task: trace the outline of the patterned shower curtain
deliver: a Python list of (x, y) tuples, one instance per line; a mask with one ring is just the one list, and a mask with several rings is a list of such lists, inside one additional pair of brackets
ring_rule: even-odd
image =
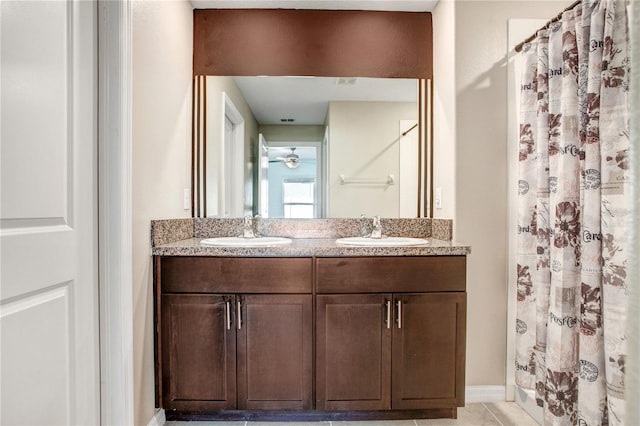
[(536, 38), (523, 48), (519, 153), (516, 357), (516, 380), (519, 386), (535, 389), (537, 403), (544, 408), (545, 425), (590, 425), (624, 424), (625, 333), (627, 298), (627, 243), (630, 200), (628, 156), (630, 142), (628, 121), (629, 65), (627, 2), (623, 0), (584, 0), (581, 4), (563, 13), (562, 19), (539, 31)]

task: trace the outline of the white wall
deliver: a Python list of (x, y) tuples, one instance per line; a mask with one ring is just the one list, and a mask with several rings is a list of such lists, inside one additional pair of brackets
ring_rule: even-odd
[(453, 218), (455, 210), (455, 193), (456, 183), (455, 178), (456, 136), (455, 122), (456, 114), (455, 78), (456, 74), (455, 65), (455, 3), (451, 1), (440, 1), (432, 13), (434, 62), (433, 93), (433, 100), (434, 118), (433, 122), (434, 144), (434, 161), (433, 182), (434, 188), (442, 188), (442, 209), (434, 209), (433, 216), (439, 218)]
[(135, 425), (146, 425), (154, 413), (154, 369), (152, 265), (150, 254), (150, 219), (190, 217), (191, 211), (183, 209), (183, 189), (190, 186), (191, 95), (193, 21), (191, 4), (185, 0), (134, 0), (133, 5), (133, 32), (132, 36), (133, 68), (132, 91), (133, 129), (132, 178), (133, 218), (133, 259), (134, 383)]
[[(258, 143), (258, 136), (257, 123), (250, 108), (241, 92), (232, 77), (220, 76), (207, 76), (207, 118), (207, 195), (207, 217), (216, 217), (221, 216), (219, 201), (219, 193), (223, 184), (222, 167), (222, 144), (224, 140), (224, 124), (223, 91), (229, 97), (244, 119), (245, 139), (244, 151), (245, 163), (245, 192), (252, 191), (251, 153), (254, 145)], [(251, 194), (245, 193), (245, 200), (251, 200)]]
[(329, 217), (359, 217), (362, 213), (368, 216), (399, 217), (399, 189), (398, 182), (394, 185), (340, 185), (340, 174), (350, 178), (359, 178), (380, 180), (385, 181), (388, 174), (393, 174), (397, 179), (399, 172), (399, 156), (400, 120), (417, 120), (417, 105), (413, 103), (367, 102), (330, 102), (328, 115), (329, 129)]
[[(468, 257), (467, 276), (468, 302), (467, 343), (467, 385), (505, 385), (507, 294), (506, 266), (507, 256), (507, 20), (511, 18), (552, 18), (572, 1), (461, 1), (441, 1), (434, 12), (434, 82), (437, 95), (435, 124), (442, 137), (435, 140), (437, 153), (435, 174), (444, 188), (445, 180), (454, 180), (454, 194), (443, 193), (444, 211), (451, 212), (454, 220), (454, 239), (472, 245), (472, 254)], [(447, 97), (455, 95), (455, 106)], [(452, 140), (456, 142), (454, 148), (448, 145)], [(453, 52), (454, 64), (450, 63)], [(450, 33), (453, 24), (453, 39)]]

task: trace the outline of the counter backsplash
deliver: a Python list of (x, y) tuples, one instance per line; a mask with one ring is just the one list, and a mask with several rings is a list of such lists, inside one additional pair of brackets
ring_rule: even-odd
[[(293, 238), (341, 238), (361, 235), (365, 229), (370, 233), (371, 227), (371, 219), (350, 218), (312, 219), (280, 219), (258, 218), (257, 223), (257, 230), (260, 235), (267, 236), (277, 236)], [(243, 224), (243, 218), (189, 218), (183, 219), (152, 220), (151, 225), (151, 241), (152, 247), (192, 238), (204, 238), (230, 236), (237, 236), (242, 234)], [(382, 218), (381, 223), (384, 235), (393, 236), (432, 238), (445, 241), (452, 241), (452, 220), (446, 219), (415, 218), (411, 219)]]

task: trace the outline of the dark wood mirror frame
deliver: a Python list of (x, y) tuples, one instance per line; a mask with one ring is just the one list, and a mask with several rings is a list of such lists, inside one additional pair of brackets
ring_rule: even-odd
[(432, 122), (432, 108), (424, 109), (425, 101), (431, 102), (431, 93), (426, 83), (433, 78), (432, 16), (427, 12), (352, 11), (268, 9), (195, 9), (194, 20), (192, 170), (192, 216), (199, 217), (206, 209), (206, 180), (203, 176), (207, 165), (202, 163), (206, 155), (206, 122), (203, 118), (206, 114), (206, 79), (202, 76), (244, 76), (248, 75), (293, 76), (340, 76), (419, 79), (419, 124), (422, 149), (419, 156), (421, 174), (417, 210), (419, 216), (433, 216), (433, 191), (432, 186), (433, 160), (432, 126), (425, 126), (426, 122)]

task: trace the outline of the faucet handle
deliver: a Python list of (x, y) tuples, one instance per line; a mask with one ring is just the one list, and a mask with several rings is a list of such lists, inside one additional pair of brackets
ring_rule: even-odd
[(258, 231), (258, 220), (262, 218), (262, 216), (258, 213), (256, 213), (253, 218), (253, 228), (254, 236), (257, 238), (262, 236)]
[(361, 214), (360, 217), (362, 224), (360, 234), (361, 237), (365, 237), (369, 236), (370, 232), (369, 231), (368, 222), (366, 214)]
[(372, 230), (370, 237), (376, 239), (378, 239), (382, 238), (382, 229), (380, 221), (380, 216), (377, 215), (373, 217)]
[(251, 216), (249, 215), (248, 215), (244, 217), (243, 236), (243, 238), (255, 238), (255, 235), (253, 231), (253, 221)]

